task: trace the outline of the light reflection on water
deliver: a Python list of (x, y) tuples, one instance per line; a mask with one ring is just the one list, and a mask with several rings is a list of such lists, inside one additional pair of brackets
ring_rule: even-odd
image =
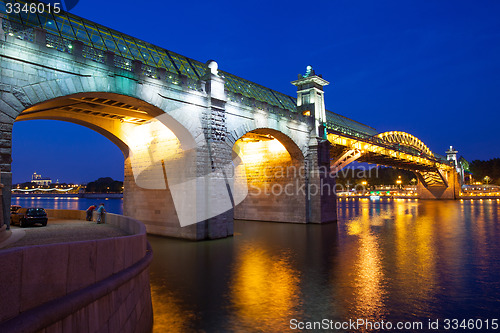
[(98, 205), (103, 202), (107, 211), (111, 213), (122, 214), (123, 210), (123, 199), (111, 198), (92, 199), (84, 198), (59, 196), (57, 197), (39, 196), (33, 195), (35, 196), (12, 197), (11, 204), (15, 205), (19, 205), (23, 207), (39, 207), (47, 209), (60, 209), (81, 210), (85, 210), (93, 204)]
[[(193, 242), (149, 236), (155, 256), (151, 268), (151, 283), (155, 320), (155, 332), (228, 331), (261, 332), (279, 332), (288, 330), (290, 318), (318, 321), (324, 318), (336, 321), (361, 318), (372, 320), (408, 321), (451, 318), (497, 318), (500, 305), (500, 220), (500, 202), (495, 200), (473, 201), (434, 201), (400, 200), (373, 202), (362, 199), (339, 201), (339, 224), (309, 225), (236, 221), (234, 237), (215, 241)], [(12, 199), (13, 204), (63, 209), (85, 209), (91, 204), (102, 200), (70, 198), (34, 198)], [(108, 211), (122, 213), (122, 199), (105, 200)]]
[(290, 319), (321, 321), (324, 317), (336, 321), (363, 318), (369, 320), (413, 321), (420, 320), (426, 324), (429, 319), (460, 318), (497, 318), (500, 305), (500, 244), (499, 204), (495, 201), (432, 201), (402, 200), (371, 202), (367, 200), (344, 200), (339, 202), (339, 224), (309, 225), (236, 221), (234, 238), (196, 243), (150, 236), (154, 257), (151, 272), (156, 332), (171, 331), (220, 331), (275, 332), (289, 330)]
[[(252, 327), (258, 330), (267, 331), (283, 331), (289, 326), (283, 321), (283, 317), (297, 317), (297, 310), (300, 303), (300, 291), (299, 287), (300, 273), (293, 268), (289, 250), (274, 254), (263, 248), (256, 248), (248, 243), (238, 250), (237, 261), (233, 270), (233, 276), (230, 282), (229, 296), (231, 300), (231, 307), (235, 310), (230, 317), (230, 325), (236, 327)], [(267, 320), (261, 321), (261, 317)]]

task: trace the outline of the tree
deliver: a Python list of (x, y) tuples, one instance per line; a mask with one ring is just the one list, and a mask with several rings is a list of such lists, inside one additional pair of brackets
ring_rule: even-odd
[(400, 180), (402, 185), (410, 184), (411, 180), (415, 179), (414, 183), (416, 183), (416, 176), (413, 172), (405, 170), (388, 167), (380, 167), (368, 169), (360, 167), (356, 168), (351, 168), (347, 167), (338, 172), (337, 184), (340, 184), (346, 187), (348, 183), (351, 187), (357, 184), (362, 184), (362, 181), (366, 181), (370, 186), (379, 185), (395, 185), (398, 180)]
[(114, 180), (110, 177), (104, 177), (96, 180), (87, 184), (85, 191), (89, 193), (118, 193), (122, 192), (123, 182)]
[(479, 160), (475, 160), (470, 163), (470, 170), (475, 180), (483, 180), (487, 176), (491, 179), (487, 182), (500, 185), (500, 158), (495, 158), (485, 161)]

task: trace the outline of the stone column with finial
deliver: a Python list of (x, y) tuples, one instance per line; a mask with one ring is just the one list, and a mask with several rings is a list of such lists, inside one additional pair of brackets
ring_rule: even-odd
[(310, 223), (322, 223), (333, 222), (337, 220), (337, 206), (335, 190), (335, 179), (330, 172), (330, 153), (331, 143), (327, 140), (326, 125), (326, 113), (323, 87), (330, 83), (323, 79), (321, 75), (316, 74), (312, 66), (307, 66), (305, 75), (298, 74), (298, 80), (290, 82), (297, 87), (297, 111), (301, 113), (305, 117), (311, 117), (313, 120), (313, 127), (310, 133), (310, 137), (308, 153), (306, 157), (307, 178), (306, 221)]
[(298, 80), (290, 82), (297, 87), (297, 111), (302, 113), (305, 116), (313, 117), (315, 121), (314, 131), (311, 135), (322, 139), (326, 139), (325, 134), (325, 126), (327, 121), (326, 116), (323, 87), (329, 84), (329, 82), (323, 79), (321, 75), (317, 75), (312, 67), (313, 66), (307, 66), (305, 74), (298, 74)]

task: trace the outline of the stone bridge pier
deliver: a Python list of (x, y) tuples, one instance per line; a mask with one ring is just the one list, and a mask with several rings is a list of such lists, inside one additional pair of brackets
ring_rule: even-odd
[[(454, 168), (447, 170), (439, 170), (435, 172), (415, 172), (419, 180), (417, 186), (417, 193), (419, 198), (421, 199), (454, 200), (459, 198), (461, 188), (459, 175)], [(438, 178), (438, 181), (435, 179)]]

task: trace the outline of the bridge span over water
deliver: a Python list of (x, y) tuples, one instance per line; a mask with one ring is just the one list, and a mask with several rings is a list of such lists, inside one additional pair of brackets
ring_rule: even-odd
[[(221, 70), (215, 61), (199, 62), (68, 13), (20, 13), (0, 16), (0, 162), (3, 197), (4, 221), (8, 221), (11, 186), (11, 166), (12, 128), (15, 121), (46, 119), (67, 121), (91, 128), (115, 143), (125, 155), (124, 214), (143, 221), (150, 233), (193, 239), (218, 238), (233, 235), (233, 219), (304, 223), (324, 223), (336, 220), (336, 197), (332, 190), (335, 183), (334, 173), (355, 160), (397, 167), (415, 171), (419, 178), (419, 194), (427, 198), (455, 198), (459, 189), (455, 169), (446, 159), (434, 153), (419, 139), (402, 131), (380, 133), (373, 128), (338, 114), (326, 110), (323, 87), (329, 83), (310, 67), (292, 83), (297, 87), (297, 97), (291, 97)], [(0, 12), (4, 12), (4, 1), (0, 1)]]

